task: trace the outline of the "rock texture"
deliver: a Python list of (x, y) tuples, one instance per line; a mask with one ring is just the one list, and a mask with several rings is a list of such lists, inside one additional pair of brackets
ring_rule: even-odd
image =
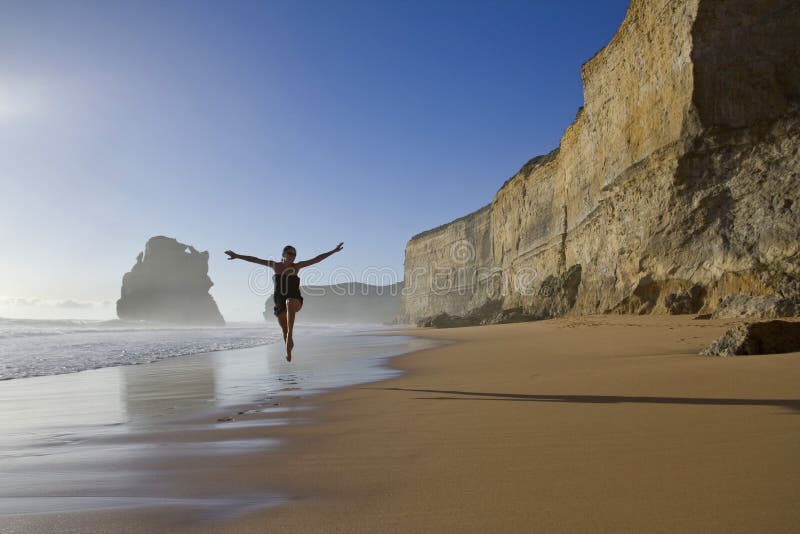
[(727, 356), (742, 355), (775, 354), (800, 351), (800, 322), (772, 321), (739, 325), (731, 329), (700, 354), (707, 355)]
[(137, 262), (130, 271), (123, 276), (121, 297), (117, 302), (117, 314), (120, 319), (153, 321), (192, 325), (224, 325), (225, 323), (209, 290), (213, 284), (208, 275), (208, 251), (199, 252), (192, 246), (164, 236), (149, 238), (144, 251), (137, 256)]
[[(328, 285), (300, 285), (304, 300), (302, 309), (296, 320), (322, 323), (345, 324), (391, 324), (399, 313), (403, 282), (382, 286), (353, 282)], [(271, 322), (275, 321), (273, 295), (270, 294), (265, 303), (264, 319)]]
[(796, 316), (800, 315), (800, 300), (787, 299), (774, 296), (758, 296), (732, 295), (722, 299), (711, 318), (730, 318), (749, 317), (772, 318)]
[(621, 25), (609, 44), (583, 65), (584, 105), (552, 153), (532, 159), (500, 187), (489, 205), (459, 219), (412, 237), (405, 249), (405, 287), (400, 321), (426, 324), (443, 317), (452, 322), (494, 322), (512, 318), (546, 318), (572, 313), (715, 313), (725, 298), (737, 295), (797, 300), (800, 294), (800, 74), (799, 3), (794, 0), (633, 0)]

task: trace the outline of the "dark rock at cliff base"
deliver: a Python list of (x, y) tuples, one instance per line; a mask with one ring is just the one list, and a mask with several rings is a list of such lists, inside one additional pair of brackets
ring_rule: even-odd
[(421, 319), (416, 322), (417, 327), (448, 328), (492, 324), (523, 322), (542, 319), (541, 315), (534, 315), (520, 307), (509, 309), (502, 309), (502, 301), (498, 299), (487, 303), (480, 307), (472, 310), (464, 316), (442, 313)]
[(682, 291), (668, 293), (664, 299), (664, 305), (667, 312), (672, 315), (685, 314), (695, 314), (702, 308), (705, 295), (705, 290), (702, 285), (696, 284), (690, 288)]
[(421, 327), (450, 328), (476, 325), (481, 323), (473, 321), (470, 317), (455, 316), (445, 313), (441, 313), (435, 316), (422, 319), (417, 322), (417, 326)]
[(153, 321), (187, 325), (225, 325), (224, 320), (213, 298), (208, 291), (214, 285), (208, 275), (208, 251), (199, 252), (193, 246), (180, 243), (176, 239), (157, 235), (148, 240), (144, 252), (137, 255), (137, 262), (130, 271), (123, 276), (121, 297), (117, 302), (117, 314), (120, 319)]
[(548, 319), (564, 315), (574, 307), (582, 275), (582, 265), (573, 265), (566, 272), (546, 277), (539, 288), (538, 294), (531, 299), (528, 305), (528, 312), (534, 319)]
[(769, 321), (739, 325), (729, 330), (721, 337), (700, 353), (704, 355), (729, 356), (740, 355), (774, 354), (800, 351), (800, 322), (775, 321)]

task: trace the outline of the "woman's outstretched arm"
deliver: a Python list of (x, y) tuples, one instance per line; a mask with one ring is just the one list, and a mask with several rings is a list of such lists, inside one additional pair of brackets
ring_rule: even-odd
[(225, 253), (229, 256), (228, 260), (238, 259), (274, 268), (276, 263), (271, 260), (266, 260), (251, 256), (240, 255), (230, 250), (226, 250)]
[(318, 263), (325, 259), (331, 255), (343, 249), (343, 242), (340, 242), (335, 248), (330, 251), (321, 254), (309, 260), (300, 261), (295, 263), (295, 265), (298, 269), (304, 267)]

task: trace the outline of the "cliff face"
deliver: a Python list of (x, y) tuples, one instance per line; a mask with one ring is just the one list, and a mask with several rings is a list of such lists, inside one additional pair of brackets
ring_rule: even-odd
[(208, 276), (208, 251), (199, 252), (192, 246), (181, 243), (172, 238), (157, 236), (148, 240), (144, 252), (138, 255), (137, 262), (130, 271), (123, 276), (121, 297), (117, 302), (117, 314), (120, 319), (153, 321), (192, 325), (225, 325), (224, 321), (213, 298), (208, 292), (213, 283)]
[(400, 320), (425, 324), (466, 324), (552, 317), (569, 313), (714, 313), (737, 295), (757, 297), (769, 295), (790, 303), (800, 298), (800, 179), (800, 38), (800, 4), (793, 0), (770, 0), (756, 3), (743, 0), (633, 0), (617, 33), (608, 45), (581, 67), (585, 103), (553, 152), (530, 161), (501, 187), (489, 205), (456, 221), (414, 236), (406, 246), (404, 294)]

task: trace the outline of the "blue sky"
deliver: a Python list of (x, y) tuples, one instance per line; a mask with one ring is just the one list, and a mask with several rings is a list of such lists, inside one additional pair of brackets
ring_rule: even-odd
[(0, 316), (112, 318), (122, 278), (149, 237), (164, 234), (209, 252), (212, 292), (228, 320), (259, 320), (265, 296), (248, 288), (253, 265), (225, 260), (224, 249), (265, 257), (278, 257), (284, 244), (292, 243), (303, 260), (345, 242), (344, 251), (319, 264), (319, 283), (350, 276), (360, 281), (366, 268), (393, 270), (401, 278), (405, 243), (414, 234), (466, 214), (488, 203), (499, 186), (531, 157), (553, 150), (582, 102), (579, 66), (609, 41), (624, 16), (627, 1), (497, 2), (379, 1), (85, 2), (4, 2), (0, 3), (0, 240)]

